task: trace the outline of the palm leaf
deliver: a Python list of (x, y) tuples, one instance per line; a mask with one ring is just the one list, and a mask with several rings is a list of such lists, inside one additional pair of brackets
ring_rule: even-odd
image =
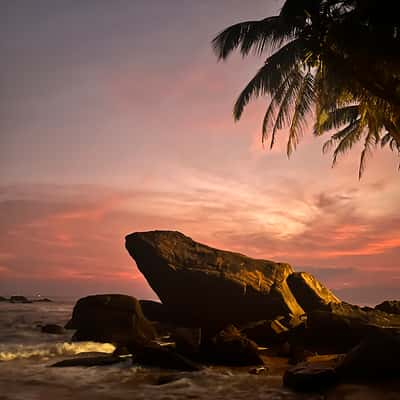
[[(286, 97), (288, 96), (288, 92), (291, 92), (295, 80), (301, 77), (297, 68), (293, 68), (293, 70), (288, 74), (286, 78), (281, 85), (275, 92), (271, 100), (264, 117), (262, 127), (262, 142), (264, 143), (268, 136), (267, 132), (271, 128), (269, 127), (276, 125), (272, 122), (276, 119), (275, 115), (277, 107), (281, 113), (282, 103), (287, 103)], [(272, 141), (271, 146), (272, 148)]]
[(356, 120), (359, 114), (359, 105), (351, 105), (349, 106), (343, 107), (335, 109), (329, 112), (323, 109), (320, 111), (314, 126), (314, 135), (320, 135), (324, 133), (333, 129), (337, 129), (344, 125)]
[(239, 23), (229, 27), (217, 35), (212, 41), (213, 48), (219, 60), (224, 60), (238, 47), (243, 57), (248, 55), (252, 48), (255, 53), (259, 55), (263, 53), (269, 45), (272, 48), (278, 48), (286, 41), (295, 38), (296, 27), (290, 24), (284, 19), (278, 16), (274, 16), (256, 21), (247, 21)]
[(311, 72), (307, 72), (304, 77), (295, 102), (293, 115), (291, 120), (291, 124), (289, 132), (289, 136), (287, 146), (287, 155), (290, 156), (292, 152), (296, 147), (298, 143), (301, 132), (301, 128), (305, 125), (305, 118), (307, 114), (311, 111), (311, 107), (314, 103), (315, 97), (314, 78)]
[(301, 39), (297, 39), (287, 44), (267, 59), (264, 65), (260, 68), (256, 74), (246, 86), (239, 96), (235, 103), (233, 112), (235, 120), (239, 120), (243, 112), (245, 106), (249, 103), (251, 99), (267, 94), (274, 95), (275, 91), (278, 90), (294, 66), (299, 62), (306, 51), (305, 41)]

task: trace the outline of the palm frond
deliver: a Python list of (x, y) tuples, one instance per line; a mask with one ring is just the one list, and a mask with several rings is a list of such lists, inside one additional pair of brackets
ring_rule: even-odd
[(328, 152), (335, 144), (336, 142), (340, 141), (348, 135), (355, 131), (359, 123), (359, 119), (355, 121), (350, 123), (349, 124), (349, 125), (332, 135), (330, 139), (324, 143), (322, 150), (324, 154)]
[[(289, 118), (288, 109), (292, 101), (294, 90), (299, 87), (299, 83), (303, 77), (296, 66), (288, 75), (286, 79), (275, 93), (271, 100), (264, 117), (262, 128), (262, 142), (264, 143), (267, 139), (269, 135), (268, 134), (269, 129), (273, 130), (270, 147), (273, 148), (276, 130), (281, 128), (283, 123), (283, 116)], [(275, 115), (277, 110), (279, 114)]]
[(258, 71), (246, 86), (239, 96), (235, 103), (233, 112), (235, 120), (239, 120), (243, 112), (245, 106), (249, 103), (251, 99), (267, 94), (273, 95), (280, 87), (292, 69), (301, 59), (306, 50), (305, 41), (301, 39), (297, 39), (287, 44), (267, 59), (265, 63)]
[(297, 97), (298, 93), (301, 88), (304, 77), (297, 68), (292, 78), (291, 83), (287, 90), (283, 99), (280, 105), (278, 114), (277, 114), (274, 125), (272, 131), (270, 148), (272, 149), (274, 145), (277, 131), (281, 129), (292, 120), (293, 108), (293, 104)]
[(315, 97), (314, 78), (312, 72), (307, 72), (304, 77), (299, 90), (297, 94), (297, 97), (295, 102), (293, 115), (291, 120), (291, 124), (289, 132), (289, 136), (287, 144), (287, 155), (290, 156), (292, 152), (296, 147), (298, 143), (300, 134), (301, 134), (301, 129), (305, 124), (306, 115), (311, 111), (311, 108), (314, 103)]
[(314, 135), (318, 136), (324, 133), (333, 129), (338, 129), (344, 125), (356, 120), (359, 114), (359, 105), (352, 105), (348, 106), (334, 109), (331, 111), (327, 111), (323, 109), (319, 111), (314, 127)]
[(225, 60), (234, 50), (239, 49), (243, 57), (248, 55), (253, 48), (254, 53), (260, 55), (269, 47), (272, 49), (280, 47), (285, 42), (294, 38), (296, 31), (296, 26), (288, 23), (282, 18), (278, 16), (274, 16), (259, 20), (242, 22), (231, 26), (219, 33), (212, 41), (213, 48), (219, 60)]
[(364, 143), (364, 147), (361, 153), (359, 167), (359, 171), (358, 176), (360, 180), (361, 178), (363, 173), (365, 169), (366, 163), (366, 158), (371, 152), (371, 148), (377, 144), (379, 140), (379, 135), (377, 135), (375, 131), (371, 130), (370, 129), (366, 135)]
[(351, 149), (360, 139), (363, 133), (365, 126), (360, 119), (353, 129), (351, 129), (340, 139), (339, 143), (334, 151), (332, 165), (334, 166), (337, 162), (338, 156), (342, 155)]

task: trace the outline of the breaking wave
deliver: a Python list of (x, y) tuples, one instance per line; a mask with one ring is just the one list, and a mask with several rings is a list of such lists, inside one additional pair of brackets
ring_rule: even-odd
[(83, 342), (71, 343), (66, 342), (62, 343), (51, 343), (32, 345), (24, 345), (20, 344), (12, 345), (0, 345), (0, 361), (10, 361), (18, 359), (36, 358), (45, 359), (61, 356), (72, 356), (81, 353), (92, 352), (111, 353), (115, 350), (115, 346), (109, 343)]

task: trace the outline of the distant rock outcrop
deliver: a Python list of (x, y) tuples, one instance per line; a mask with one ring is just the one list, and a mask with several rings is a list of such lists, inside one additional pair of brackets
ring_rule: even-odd
[(11, 296), (10, 298), (10, 302), (13, 303), (32, 303), (32, 301), (28, 300), (25, 296), (21, 296), (17, 295), (19, 296)]
[(291, 291), (300, 305), (306, 313), (316, 310), (326, 308), (331, 303), (340, 303), (341, 301), (327, 288), (323, 285), (313, 276), (305, 272), (295, 272), (288, 276), (287, 282)]
[(110, 342), (118, 345), (137, 344), (141, 345), (150, 341), (155, 337), (154, 327), (144, 317), (138, 300), (130, 296), (115, 294), (105, 294), (85, 297), (78, 300), (74, 308), (72, 318), (65, 326), (66, 329), (77, 329), (73, 339), (77, 341), (85, 341)]
[(165, 231), (136, 232), (126, 237), (126, 247), (150, 285), (157, 294), (164, 305), (187, 325), (199, 327), (213, 325), (222, 328), (228, 324), (271, 319), (279, 315), (300, 315), (304, 313), (289, 288), (286, 279), (293, 271), (290, 265), (266, 260), (253, 259), (240, 254), (216, 249), (196, 242), (179, 232)]

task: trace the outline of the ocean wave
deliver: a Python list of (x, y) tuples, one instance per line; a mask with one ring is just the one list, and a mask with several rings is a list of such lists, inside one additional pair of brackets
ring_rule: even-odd
[(20, 344), (12, 345), (0, 345), (0, 361), (10, 361), (18, 359), (25, 359), (34, 357), (42, 359), (47, 359), (52, 357), (65, 356), (70, 356), (86, 352), (94, 352), (111, 353), (115, 350), (115, 346), (109, 343), (83, 342), (70, 343), (65, 342), (63, 343), (50, 343), (34, 345), (24, 345)]

